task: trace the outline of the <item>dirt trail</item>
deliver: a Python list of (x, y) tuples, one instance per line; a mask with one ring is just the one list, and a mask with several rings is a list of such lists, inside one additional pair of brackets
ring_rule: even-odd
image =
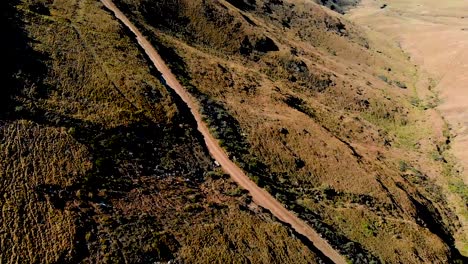
[(290, 224), (295, 231), (308, 238), (318, 250), (335, 263), (346, 263), (346, 260), (334, 249), (314, 230), (307, 224), (289, 211), (266, 191), (255, 184), (236, 164), (232, 162), (224, 151), (220, 146), (218, 141), (211, 135), (207, 126), (203, 121), (199, 111), (199, 107), (192, 96), (181, 85), (152, 45), (119, 9), (109, 0), (100, 0), (104, 5), (115, 14), (116, 17), (132, 31), (135, 35), (139, 44), (145, 51), (158, 70), (162, 75), (167, 85), (175, 91), (188, 106), (198, 125), (198, 129), (203, 136), (207, 147), (210, 153), (219, 163), (226, 173), (227, 173), (241, 186), (249, 191), (255, 203), (269, 210), (275, 216), (284, 222)]

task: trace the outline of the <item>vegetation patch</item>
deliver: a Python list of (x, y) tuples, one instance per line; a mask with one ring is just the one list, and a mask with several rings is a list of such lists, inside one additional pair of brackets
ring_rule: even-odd
[[(137, 45), (98, 1), (84, 0), (60, 1), (2, 1), (0, 19), (8, 42), (2, 50), (4, 60), (0, 62), (5, 68), (0, 77), (6, 85), (0, 92), (0, 212), (0, 262), (39, 263), (131, 263), (178, 262), (191, 263), (211, 259), (224, 259), (228, 262), (234, 262), (238, 256), (248, 256), (253, 262), (314, 263), (319, 258), (297, 239), (292, 237), (289, 229), (274, 222), (269, 214), (261, 212), (254, 213), (246, 209), (250, 199), (244, 192), (213, 169), (213, 163), (188, 111), (165, 88)], [(222, 231), (212, 226), (212, 222), (234, 227)], [(212, 251), (213, 244), (225, 246)], [(232, 249), (231, 244), (240, 245)]]

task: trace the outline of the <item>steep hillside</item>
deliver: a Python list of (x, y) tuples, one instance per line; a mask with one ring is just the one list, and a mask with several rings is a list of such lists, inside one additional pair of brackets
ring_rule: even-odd
[[(452, 138), (443, 123), (437, 124), (437, 97), (426, 90), (425, 98), (419, 98), (416, 84), (423, 76), (400, 48), (386, 37), (356, 26), (340, 15), (357, 1), (265, 0), (115, 0), (118, 5), (152, 42), (184, 86), (199, 101), (204, 118), (229, 155), (252, 179), (321, 234), (352, 263), (455, 263), (464, 261), (454, 246), (454, 235), (461, 226), (436, 179), (454, 169), (444, 155)], [(0, 24), (5, 40), (1, 53), (3, 87), (0, 92), (0, 263), (328, 263), (327, 259), (308, 241), (251, 201), (251, 197), (224, 174), (210, 156), (186, 106), (166, 85), (129, 33), (98, 0), (14, 0), (0, 2)]]
[[(398, 0), (388, 3), (387, 7), (382, 9), (386, 1), (363, 0), (359, 8), (352, 10), (347, 17), (360, 24), (367, 25), (374, 30), (398, 40), (403, 49), (411, 56), (411, 61), (419, 65), (421, 74), (430, 76), (429, 82), (422, 77), (416, 86), (416, 91), (422, 99), (432, 95), (419, 87), (425, 88), (429, 85), (432, 91), (438, 94), (439, 102), (436, 108), (444, 119), (448, 128), (446, 132), (451, 135), (449, 146), (443, 150), (444, 162), (446, 169), (442, 177), (436, 177), (438, 181), (448, 194), (448, 201), (456, 208), (463, 226), (455, 237), (457, 246), (464, 255), (468, 257), (468, 152), (466, 148), (468, 144), (468, 95), (466, 91), (468, 59), (468, 30), (467, 32), (468, 22), (464, 15), (468, 13), (468, 2), (463, 0), (453, 0), (441, 2), (434, 0), (418, 0), (412, 1)], [(392, 24), (392, 28), (385, 26)]]
[(375, 261), (412, 263), (456, 261), (460, 254), (454, 249), (453, 235), (459, 227), (457, 218), (445, 201), (444, 194), (433, 180), (443, 172), (442, 153), (447, 141), (443, 126), (435, 127), (426, 118), (434, 116), (435, 98), (420, 100), (414, 90), (419, 71), (402, 51), (383, 36), (363, 31), (337, 14), (309, 1), (266, 0), (262, 1), (198, 1), (178, 0), (170, 1), (118, 0), (118, 5), (151, 40), (188, 90), (198, 98), (207, 121), (230, 155), (254, 180), (309, 223), (354, 263)]
[(341, 13), (344, 13), (353, 7), (354, 7), (361, 1), (359, 0), (317, 0), (316, 2), (325, 6), (329, 8), (334, 11)]
[(181, 263), (245, 262), (260, 263), (313, 263), (323, 261), (313, 246), (301, 241), (293, 231), (250, 202), (249, 196), (216, 168), (205, 147), (186, 108), (159, 80), (159, 74), (154, 70), (129, 34), (96, 0), (25, 1), (4, 1), (0, 3), (1, 25), (5, 44), (2, 48), (2, 72), (0, 77), (3, 83), (0, 93), (0, 263), (149, 263), (171, 261)]

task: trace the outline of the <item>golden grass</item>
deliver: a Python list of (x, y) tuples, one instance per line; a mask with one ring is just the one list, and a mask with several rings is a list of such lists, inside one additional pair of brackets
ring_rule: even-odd
[(18, 121), (8, 124), (2, 124), (0, 131), (2, 136), (0, 156), (1, 163), (0, 186), (2, 191), (1, 200), (2, 206), (0, 244), (1, 248), (0, 259), (6, 263), (39, 262), (50, 263), (56, 261), (63, 252), (71, 248), (76, 230), (74, 218), (72, 212), (54, 210), (52, 203), (36, 192), (35, 187), (44, 184), (71, 185), (76, 181), (76, 177), (83, 174), (90, 166), (87, 156), (87, 150), (81, 146), (72, 138), (60, 129), (43, 127), (28, 121)]
[[(16, 74), (18, 85), (12, 93), (7, 119), (2, 113), (0, 124), (0, 202), (1, 206), (0, 231), (0, 263), (54, 263), (71, 262), (114, 263), (118, 262), (145, 263), (172, 260), (194, 263), (217, 259), (234, 262), (243, 257), (257, 263), (315, 262), (317, 255), (292, 234), (290, 229), (280, 224), (267, 213), (248, 208), (251, 199), (233, 183), (217, 172), (211, 172), (212, 179), (202, 176), (212, 170), (212, 161), (204, 148), (188, 113), (164, 87), (136, 44), (98, 1), (87, 0), (32, 1), (24, 0), (12, 9), (17, 15), (27, 37), (19, 45), (29, 45), (34, 52), (28, 58), (39, 61), (44, 70), (35, 75), (26, 67)], [(213, 251), (213, 242), (222, 243)]]
[[(190, 34), (172, 27), (155, 23), (134, 11), (141, 1), (117, 1), (127, 3), (125, 11), (148, 35), (158, 47), (165, 45), (177, 54), (162, 53), (187, 87), (199, 97), (207, 119), (232, 156), (260, 183), (282, 201), (306, 218), (316, 218), (333, 227), (333, 231), (359, 243), (377, 257), (388, 262), (445, 261), (453, 257), (449, 251), (452, 241), (443, 241), (443, 231), (453, 236), (458, 226), (439, 189), (433, 188), (433, 180), (409, 182), (405, 173), (399, 170), (398, 161), (409, 159), (419, 170), (421, 178), (432, 177), (442, 165), (432, 163), (425, 154), (436, 149), (430, 138), (438, 138), (425, 121), (424, 110), (411, 104), (417, 69), (408, 61), (408, 56), (383, 36), (365, 31), (312, 5), (301, 1), (293, 8), (288, 1), (276, 6), (272, 15), (265, 15), (261, 8), (248, 12), (237, 11), (256, 23), (255, 27), (244, 21), (241, 28), (248, 27), (249, 31), (233, 32), (233, 39), (240, 39), (244, 36), (260, 36), (268, 31), (280, 50), (240, 55), (240, 43), (226, 42), (229, 47), (218, 48), (219, 37), (211, 34), (212, 27), (195, 27)], [(211, 20), (200, 5), (190, 5), (182, 1), (182, 9), (195, 9), (184, 14), (189, 23), (197, 24), (203, 19)], [(226, 142), (225, 130), (235, 130), (239, 133), (238, 142)], [(385, 221), (379, 228), (377, 235), (370, 235), (369, 226)], [(427, 230), (433, 216), (444, 231), (432, 226)], [(426, 215), (420, 212), (419, 203), (433, 210)], [(223, 15), (239, 19), (230, 8)], [(346, 29), (346, 34), (336, 29), (342, 21)], [(229, 126), (218, 125), (232, 121), (225, 116), (232, 116), (235, 121)], [(203, 41), (192, 39), (190, 35), (205, 36)], [(280, 22), (288, 17), (292, 19), (286, 27)], [(247, 150), (238, 151), (236, 145), (248, 146)], [(219, 1), (217, 12), (221, 12), (224, 1)], [(332, 190), (328, 198), (317, 198), (327, 194), (327, 190)], [(397, 82), (406, 85), (407, 89), (400, 88)], [(292, 105), (287, 98), (297, 98)], [(210, 2), (206, 5), (212, 7), (217, 5)]]

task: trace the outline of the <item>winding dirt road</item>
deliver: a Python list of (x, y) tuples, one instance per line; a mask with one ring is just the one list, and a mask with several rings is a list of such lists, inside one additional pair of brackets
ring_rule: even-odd
[(336, 263), (346, 263), (346, 260), (322, 238), (319, 234), (303, 221), (299, 219), (296, 215), (289, 211), (266, 191), (255, 184), (236, 164), (232, 162), (216, 140), (210, 133), (207, 125), (203, 122), (199, 107), (193, 98), (177, 80), (163, 60), (152, 45), (119, 9), (109, 0), (100, 0), (104, 5), (115, 14), (117, 18), (135, 34), (137, 40), (163, 77), (167, 85), (175, 91), (188, 106), (198, 125), (198, 129), (203, 136), (207, 147), (210, 153), (219, 163), (225, 172), (229, 174), (239, 185), (249, 191), (255, 203), (269, 210), (275, 216), (282, 221), (291, 225), (294, 230), (309, 239), (317, 249), (332, 261)]

